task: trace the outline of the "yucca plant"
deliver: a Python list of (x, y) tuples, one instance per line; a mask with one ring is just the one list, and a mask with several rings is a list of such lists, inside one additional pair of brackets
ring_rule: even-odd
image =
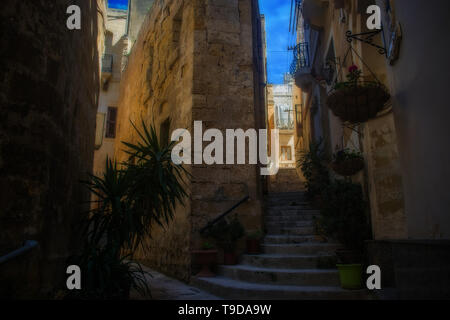
[(183, 185), (183, 174), (187, 174), (184, 168), (174, 164), (171, 160), (171, 151), (175, 143), (164, 145), (160, 144), (155, 130), (152, 126), (148, 128), (142, 120), (142, 132), (132, 123), (140, 139), (136, 144), (124, 142), (127, 147), (126, 152), (137, 161), (133, 163), (129, 162), (119, 165), (107, 158), (105, 171), (101, 177), (90, 175), (89, 180), (84, 182), (92, 194), (96, 196), (95, 207), (91, 209), (84, 224), (85, 242), (82, 253), (77, 259), (78, 264), (85, 272), (82, 295), (75, 298), (104, 299), (126, 298), (127, 294), (132, 287), (142, 294), (149, 294), (146, 278), (147, 274), (138, 263), (131, 263), (135, 251), (143, 244), (145, 239), (151, 236), (152, 227), (155, 223), (164, 227), (168, 225), (173, 218), (177, 203), (183, 204), (183, 199), (186, 195)]
[(164, 145), (160, 143), (154, 127), (148, 128), (142, 120), (142, 130), (140, 130), (132, 123), (141, 141), (135, 144), (123, 142), (128, 149), (126, 151), (134, 162), (123, 163), (124, 166), (131, 183), (128, 197), (133, 199), (133, 207), (139, 214), (140, 219), (139, 223), (135, 225), (136, 230), (135, 234), (134, 243), (131, 243), (130, 249), (134, 249), (138, 246), (142, 244), (142, 240), (147, 237), (151, 237), (151, 228), (155, 223), (163, 227), (169, 223), (173, 218), (177, 202), (183, 205), (183, 200), (187, 195), (184, 188), (183, 180), (185, 176), (189, 177), (189, 173), (182, 166), (173, 164), (171, 156), (172, 150), (176, 143), (175, 141)]

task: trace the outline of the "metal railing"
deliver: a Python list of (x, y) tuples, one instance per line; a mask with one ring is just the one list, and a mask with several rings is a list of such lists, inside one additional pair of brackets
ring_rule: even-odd
[(38, 242), (33, 240), (29, 240), (25, 242), (24, 246), (12, 252), (1, 257), (0, 258), (0, 264), (4, 263), (13, 259), (21, 255), (26, 253), (31, 250), (37, 247), (38, 246)]
[(102, 58), (102, 72), (107, 73), (112, 73), (113, 69), (113, 55), (109, 54), (104, 54)]
[(287, 121), (277, 121), (277, 129), (282, 130), (293, 130), (295, 125), (293, 120), (289, 120)]
[(294, 59), (291, 65), (291, 67), (290, 74), (295, 75), (300, 68), (305, 68), (310, 67), (310, 63), (309, 46), (308, 42), (303, 42), (295, 46), (294, 51)]
[(245, 197), (226, 211), (211, 221), (207, 223), (207, 225), (201, 229), (200, 230), (200, 234), (202, 234), (207, 230), (213, 226), (222, 219), (224, 218), (233, 211), (244, 203), (248, 201), (249, 200), (249, 196), (247, 196)]

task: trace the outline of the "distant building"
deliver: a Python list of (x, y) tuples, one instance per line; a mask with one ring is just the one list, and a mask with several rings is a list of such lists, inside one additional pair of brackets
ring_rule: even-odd
[(136, 41), (138, 34), (147, 14), (154, 4), (155, 0), (129, 0), (128, 11), (129, 17), (127, 27), (127, 34), (132, 45)]
[(113, 159), (116, 139), (118, 110), (122, 73), (128, 62), (128, 54), (131, 49), (149, 10), (152, 7), (154, 0), (129, 0), (129, 10), (109, 8), (107, 10), (106, 28), (104, 44), (104, 50), (101, 63), (101, 76), (102, 86), (99, 98), (97, 117), (94, 163), (94, 174), (99, 175), (103, 173), (105, 167), (106, 159)]
[[(297, 191), (303, 189), (303, 186), (299, 176), (296, 171), (296, 154), (297, 152), (295, 144), (295, 128), (296, 122), (294, 108), (293, 86), (294, 84), (291, 74), (284, 74), (284, 84), (269, 84), (267, 87), (267, 107), (268, 129), (279, 129), (279, 157), (278, 161), (280, 170), (277, 175), (269, 177), (269, 190), (288, 191)], [(269, 151), (271, 155), (274, 151), (271, 142), (269, 138)]]
[(97, 119), (94, 160), (94, 174), (101, 175), (105, 169), (106, 158), (114, 159), (114, 152), (116, 133), (117, 112), (120, 88), (121, 75), (126, 54), (128, 51), (128, 39), (126, 35), (126, 30), (128, 18), (128, 11), (116, 9), (108, 8), (107, 13), (105, 39), (104, 52), (102, 57), (101, 70), (101, 75), (102, 87), (100, 92), (98, 109), (97, 114)]

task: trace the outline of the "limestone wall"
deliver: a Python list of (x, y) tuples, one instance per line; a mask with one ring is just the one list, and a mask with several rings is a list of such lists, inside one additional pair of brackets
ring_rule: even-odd
[[(326, 106), (326, 92), (332, 88), (323, 83), (325, 89), (313, 84), (305, 103), (304, 117), (308, 120), (303, 124), (304, 144), (311, 135), (316, 139), (322, 135), (325, 139), (326, 151), (331, 154), (341, 148), (348, 148), (362, 151), (366, 162), (365, 170), (353, 177), (354, 181), (362, 184), (370, 201), (370, 214), (374, 239), (397, 239), (407, 237), (403, 190), (403, 180), (400, 163), (396, 128), (393, 119), (392, 108), (387, 108), (374, 119), (352, 129), (343, 126), (341, 120), (335, 116)], [(348, 55), (349, 45), (344, 34), (350, 29), (354, 34), (365, 32), (367, 16), (359, 14), (356, 0), (346, 2), (345, 10), (346, 16), (345, 20), (340, 19), (340, 11), (332, 6), (324, 7), (324, 16), (322, 21), (317, 21), (322, 28), (320, 35), (321, 39), (316, 58), (315, 67), (321, 68), (330, 50), (334, 48), (334, 56), (339, 59), (337, 70), (338, 77), (337, 81), (345, 81), (345, 76), (350, 65), (355, 64), (363, 71), (363, 77), (373, 77), (371, 70), (379, 80), (387, 85), (387, 69), (384, 56), (379, 55), (374, 48), (356, 41), (351, 43), (357, 54), (351, 51)], [(381, 44), (381, 38), (377, 37), (376, 42)], [(358, 56), (362, 57), (363, 61)]]
[[(86, 178), (86, 173), (91, 171), (93, 157), (95, 122), (99, 85), (99, 49), (102, 45), (104, 1), (65, 1), (5, 0), (0, 15), (0, 148), (0, 256), (22, 246), (25, 240), (37, 240), (40, 245), (38, 249), (0, 266), (0, 297), (17, 298), (49, 298), (59, 286), (65, 284), (66, 257), (76, 251), (77, 221), (86, 208), (81, 204), (89, 200), (88, 194), (78, 181)], [(72, 4), (80, 5), (83, 16), (82, 30), (70, 31), (66, 28), (66, 8)]]
[(439, 1), (433, 2), (396, 0), (391, 2), (397, 21), (401, 23), (403, 31), (403, 38), (400, 50), (400, 57), (394, 66), (388, 66), (388, 77), (392, 92), (395, 124), (398, 141), (400, 160), (399, 166), (403, 177), (406, 220), (409, 239), (450, 239), (450, 217), (448, 213), (450, 205), (448, 190), (450, 154), (448, 150), (448, 139), (450, 135), (448, 97), (448, 74), (442, 70), (448, 70), (449, 64), (448, 58), (450, 47), (442, 38), (449, 26), (448, 14), (450, 7), (449, 1)]
[[(118, 141), (135, 141), (136, 137), (130, 125), (130, 120), (137, 122), (142, 118), (149, 122), (154, 122), (158, 133), (163, 122), (170, 120), (170, 133), (177, 128), (187, 128), (193, 136), (193, 121), (203, 121), (203, 131), (208, 128), (227, 129), (240, 128), (245, 129), (264, 127), (264, 90), (259, 86), (261, 82), (263, 54), (258, 39), (261, 35), (257, 2), (250, 0), (204, 0), (184, 1), (166, 0), (156, 2), (143, 24), (140, 34), (134, 46), (122, 81), (118, 130)], [(185, 207), (179, 206), (175, 219), (166, 230), (156, 229), (154, 240), (149, 242), (150, 253), (140, 255), (141, 260), (169, 274), (185, 280), (189, 280), (191, 263), (190, 250), (201, 246), (202, 242), (198, 231), (210, 220), (223, 212), (249, 193), (251, 200), (236, 211), (248, 229), (259, 229), (261, 225), (261, 189), (259, 171), (256, 165), (229, 166), (225, 165), (192, 165), (187, 168), (193, 176), (186, 186), (191, 196), (186, 200)], [(122, 146), (116, 146), (116, 155), (119, 161), (126, 159)]]

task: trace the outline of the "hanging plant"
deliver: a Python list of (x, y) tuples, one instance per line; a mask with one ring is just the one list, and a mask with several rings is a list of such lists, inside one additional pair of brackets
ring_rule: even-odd
[(361, 71), (356, 65), (352, 65), (349, 69), (349, 73), (347, 76), (348, 81), (337, 83), (332, 91), (329, 95), (327, 101), (327, 105), (333, 112), (337, 116), (344, 122), (357, 123), (361, 123), (373, 118), (383, 109), (390, 96), (385, 86), (378, 81), (367, 81), (361, 80)]
[(364, 168), (364, 159), (361, 153), (357, 151), (352, 151), (348, 149), (344, 149), (337, 152), (333, 155), (333, 160), (331, 164), (333, 171), (342, 176), (353, 176)]

